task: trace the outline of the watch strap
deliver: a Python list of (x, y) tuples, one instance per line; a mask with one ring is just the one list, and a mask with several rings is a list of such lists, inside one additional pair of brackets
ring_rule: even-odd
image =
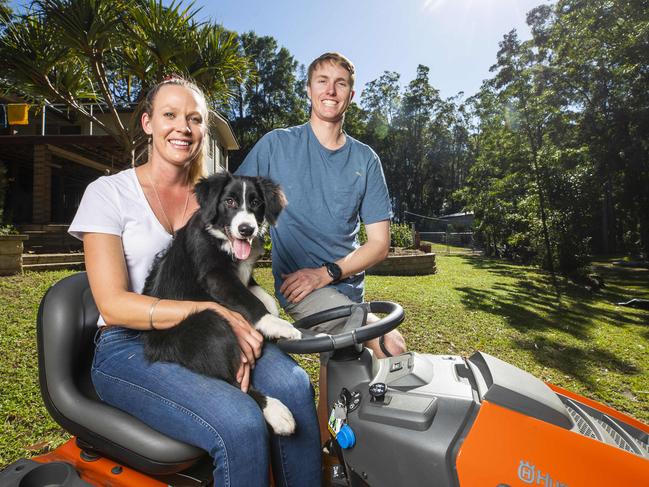
[(328, 275), (333, 279), (332, 283), (336, 283), (341, 280), (342, 274), (342, 269), (336, 263), (332, 262), (327, 262), (322, 265), (326, 268)]

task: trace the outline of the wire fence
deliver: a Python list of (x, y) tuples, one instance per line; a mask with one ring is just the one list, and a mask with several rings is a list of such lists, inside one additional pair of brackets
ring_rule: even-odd
[(432, 251), (439, 253), (454, 254), (477, 254), (482, 252), (476, 245), (474, 239), (473, 232), (418, 232), (422, 243), (426, 242), (430, 242)]
[(435, 217), (404, 211), (404, 219), (411, 227), (414, 235), (418, 235), (420, 242), (425, 244), (430, 242), (431, 250), (437, 253), (456, 254), (469, 254), (482, 253), (475, 240), (472, 229), (473, 223), (473, 213), (459, 213), (439, 217)]

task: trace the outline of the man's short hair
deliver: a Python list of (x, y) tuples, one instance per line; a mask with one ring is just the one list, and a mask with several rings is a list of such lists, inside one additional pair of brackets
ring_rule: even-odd
[(307, 73), (307, 85), (311, 83), (313, 73), (318, 67), (327, 62), (330, 62), (342, 67), (349, 72), (352, 86), (354, 86), (355, 78), (355, 66), (347, 57), (337, 52), (327, 52), (317, 58), (309, 65)]

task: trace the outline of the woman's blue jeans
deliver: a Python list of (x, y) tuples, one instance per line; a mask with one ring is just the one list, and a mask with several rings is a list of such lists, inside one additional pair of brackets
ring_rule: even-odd
[(321, 472), (319, 431), (315, 409), (313, 389), (308, 375), (295, 361), (272, 344), (266, 343), (253, 371), (251, 381), (255, 388), (267, 395), (279, 399), (290, 409), (296, 421), (296, 432), (290, 436), (282, 437), (270, 434), (260, 409), (250, 396), (226, 382), (195, 373), (177, 364), (159, 362), (149, 363), (144, 356), (141, 332), (119, 327), (112, 327), (99, 334), (92, 370), (92, 380), (98, 394), (102, 400), (131, 414), (153, 428), (171, 437), (206, 450), (214, 460), (215, 487), (261, 487), (269, 484), (269, 455), (271, 459), (276, 486), (321, 486)]

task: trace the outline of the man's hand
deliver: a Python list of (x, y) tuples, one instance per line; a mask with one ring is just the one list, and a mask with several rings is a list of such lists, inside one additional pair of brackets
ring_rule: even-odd
[(321, 288), (331, 283), (332, 279), (324, 266), (319, 268), (311, 268), (301, 269), (295, 272), (288, 274), (282, 274), (283, 282), (279, 290), (290, 303), (297, 303), (304, 299), (309, 294), (316, 289)]

